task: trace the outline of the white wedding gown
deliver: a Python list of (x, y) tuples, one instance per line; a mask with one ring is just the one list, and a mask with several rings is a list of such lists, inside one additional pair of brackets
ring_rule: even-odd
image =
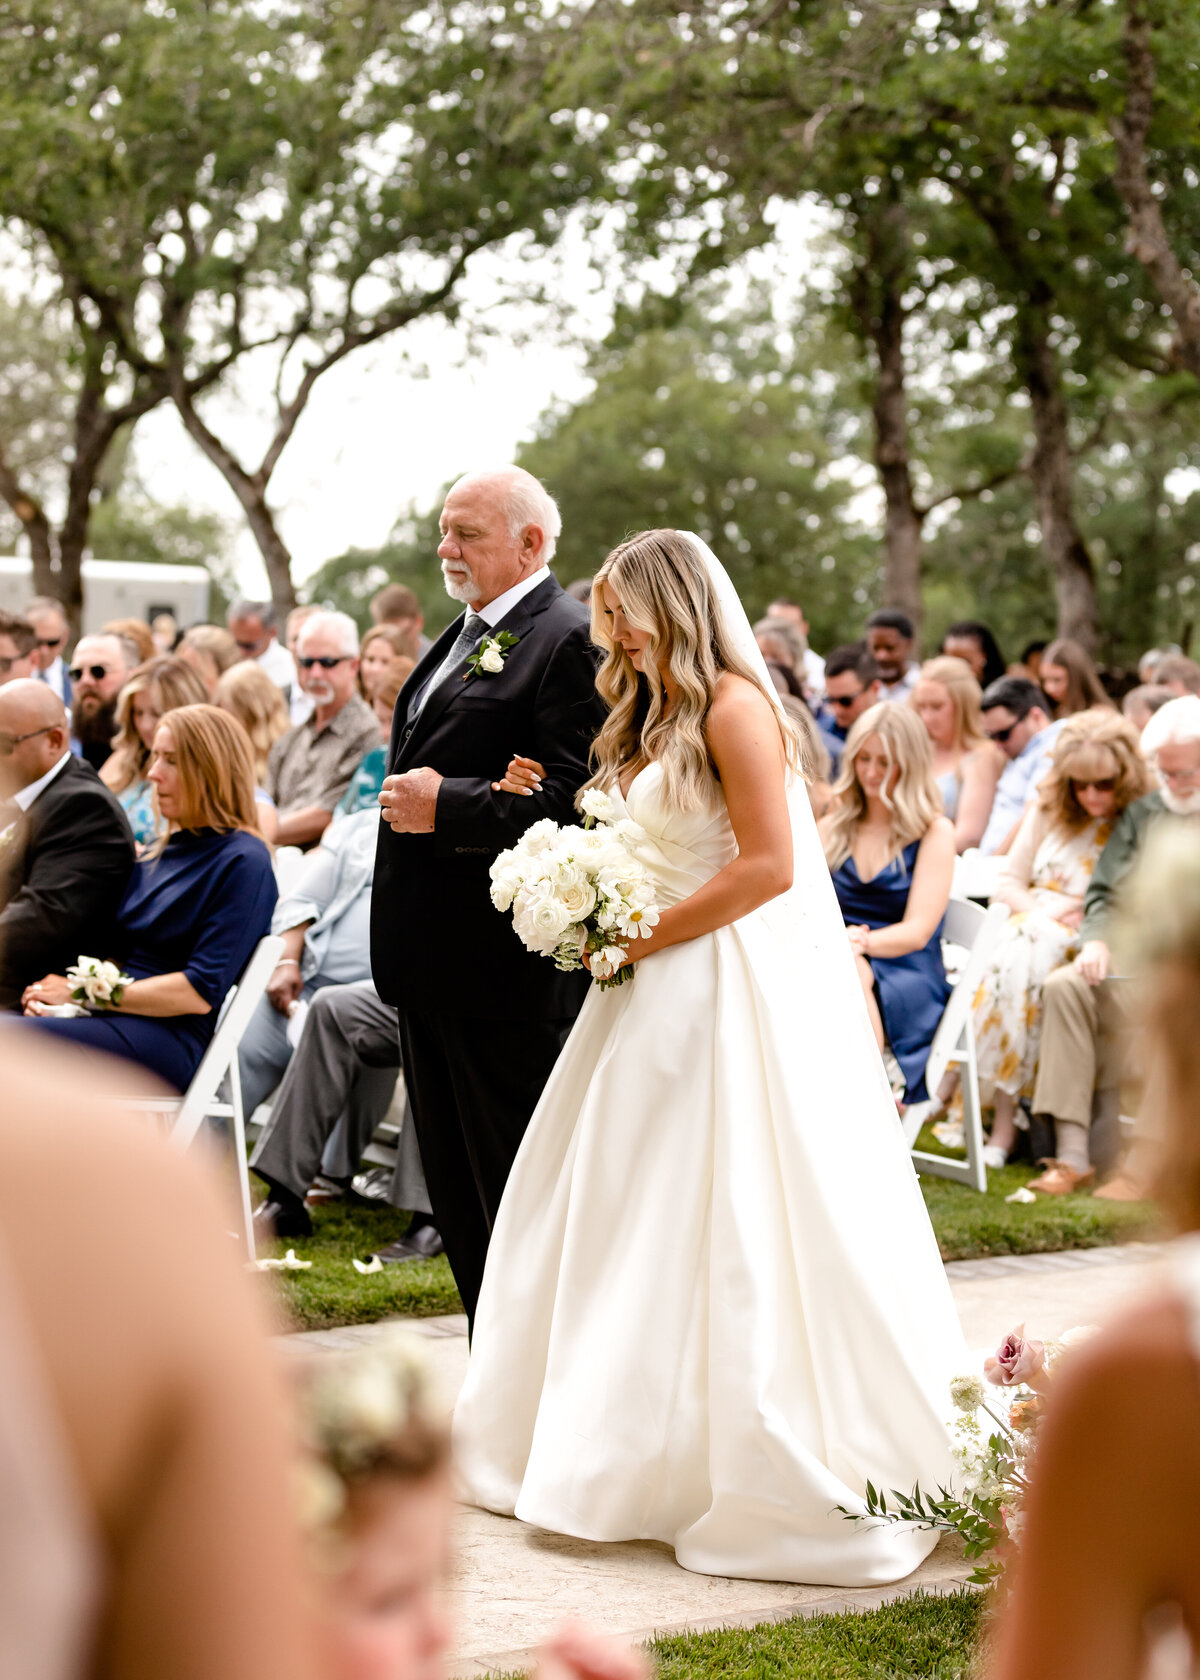
[[(536, 1109), (507, 1186), (490, 1246), (468, 1375), (454, 1419), (456, 1459), (468, 1501), (552, 1531), (596, 1541), (657, 1540), (671, 1544), (684, 1568), (719, 1575), (854, 1586), (891, 1582), (913, 1571), (937, 1537), (911, 1528), (848, 1522), (834, 1507), (861, 1509), (865, 1485), (932, 1490), (950, 1479), (947, 1382), (964, 1361), (956, 1314), (875, 1042), (805, 794), (792, 797), (798, 869), (793, 891), (729, 927), (646, 958), (622, 987), (592, 990)], [(690, 895), (733, 858), (737, 846), (717, 783), (705, 810), (683, 815), (664, 804), (660, 766), (651, 763), (632, 783), (625, 808), (645, 833), (638, 849), (655, 876), (662, 907)]]

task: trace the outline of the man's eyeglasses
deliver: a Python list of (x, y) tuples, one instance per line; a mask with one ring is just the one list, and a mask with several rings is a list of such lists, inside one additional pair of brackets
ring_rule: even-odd
[(63, 635), (54, 637), (39, 637), (35, 645), (43, 649), (55, 649), (62, 646), (66, 639)]
[(0, 732), (0, 758), (6, 758), (12, 755), (17, 745), (27, 740), (49, 732), (62, 726), (57, 724), (42, 727), (18, 736)]
[(261, 643), (257, 640), (243, 641), (239, 640), (235, 643), (240, 651), (248, 655), (255, 655)]
[(87, 667), (79, 666), (74, 666), (69, 669), (68, 675), (72, 683), (78, 683), (86, 674), (96, 681), (101, 681), (110, 674), (108, 668), (103, 665), (93, 664)]
[(1162, 780), (1169, 783), (1177, 783), (1186, 784), (1194, 782), (1200, 777), (1200, 768), (1191, 770), (1171, 771), (1159, 770), (1159, 774)]
[(1116, 789), (1118, 777), (1113, 776), (1101, 778), (1070, 778), (1072, 789), (1077, 793), (1081, 790), (1092, 789), (1099, 793), (1111, 793)]
[(1022, 720), (1017, 720), (1006, 728), (995, 731), (986, 731), (990, 740), (998, 745), (1003, 745), (1007, 743)]
[(831, 706), (839, 708), (849, 707), (856, 703), (866, 692), (865, 688), (861, 688), (853, 694), (846, 696), (839, 696), (827, 695), (826, 698)]
[(354, 656), (297, 656), (296, 662), (299, 667), (305, 670), (309, 670), (314, 666), (319, 666), (323, 669), (330, 670)]

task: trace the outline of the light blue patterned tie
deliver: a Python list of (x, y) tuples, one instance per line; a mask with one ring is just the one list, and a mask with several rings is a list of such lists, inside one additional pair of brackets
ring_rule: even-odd
[(414, 722), (423, 710), (431, 695), (457, 668), (472, 650), (486, 628), (486, 621), (469, 607), (462, 628), (443, 662), (433, 674), (425, 686), (410, 714), (410, 722)]

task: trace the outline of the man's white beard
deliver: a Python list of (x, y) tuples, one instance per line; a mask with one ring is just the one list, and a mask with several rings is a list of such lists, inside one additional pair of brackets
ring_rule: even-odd
[(442, 561), (442, 570), (445, 590), (451, 599), (467, 604), (478, 597), (479, 591), (477, 581), (469, 568), (449, 570), (447, 562)]
[(1174, 814), (1183, 816), (1190, 815), (1200, 815), (1200, 788), (1186, 795), (1178, 795), (1165, 784), (1160, 789), (1166, 809)]
[(309, 684), (305, 691), (317, 706), (325, 706), (330, 704), (335, 697), (335, 692), (333, 686), (327, 682), (316, 681)]

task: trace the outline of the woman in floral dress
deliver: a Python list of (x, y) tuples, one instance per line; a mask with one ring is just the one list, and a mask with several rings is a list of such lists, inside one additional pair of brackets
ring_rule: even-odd
[(973, 1001), (979, 1075), (986, 1099), (989, 1086), (996, 1116), (985, 1158), (989, 1167), (1002, 1166), (1014, 1142), (1018, 1100), (1032, 1094), (1039, 1050), (1043, 985), (1050, 972), (1076, 955), (1085, 892), (1097, 860), (1121, 811), (1149, 790), (1149, 778), (1132, 725), (1110, 709), (1092, 708), (1070, 717), (1057, 738), (1051, 769), (1041, 786), (1037, 803), (1027, 811), (1005, 863), (995, 897), (1012, 912)]

